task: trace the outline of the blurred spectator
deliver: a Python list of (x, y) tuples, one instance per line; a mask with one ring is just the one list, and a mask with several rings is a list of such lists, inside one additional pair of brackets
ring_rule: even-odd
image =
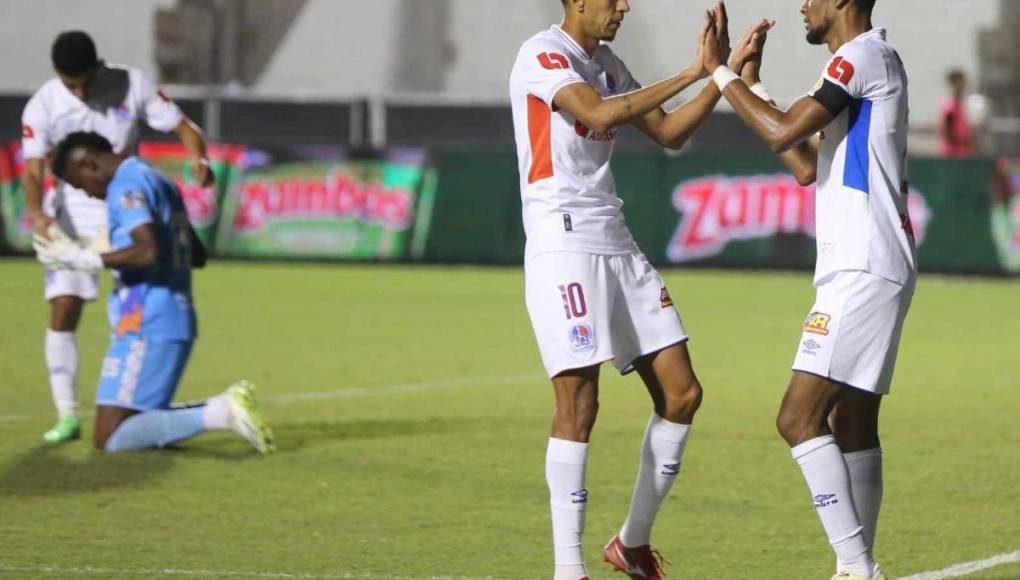
[(942, 106), (940, 122), (940, 154), (944, 157), (953, 158), (970, 157), (975, 154), (973, 129), (969, 119), (967, 108), (965, 102), (967, 87), (967, 80), (963, 71), (955, 69), (948, 72), (947, 79), (951, 92)]

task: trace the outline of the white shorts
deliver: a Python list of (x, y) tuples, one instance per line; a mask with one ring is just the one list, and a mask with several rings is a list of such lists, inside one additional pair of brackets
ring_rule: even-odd
[(45, 270), (45, 281), (44, 296), (47, 301), (59, 296), (76, 296), (88, 301), (95, 301), (99, 294), (99, 274), (67, 270)]
[(915, 284), (911, 282), (904, 286), (863, 271), (841, 271), (829, 275), (818, 282), (816, 301), (805, 322), (793, 369), (826, 378), (834, 382), (877, 394), (884, 395), (889, 393), (894, 371), (903, 325), (912, 300)]
[(642, 254), (603, 255), (569, 252), (549, 252), (525, 258), (526, 303), (546, 371), (551, 378), (565, 371), (593, 366), (611, 360), (622, 373), (630, 372), (634, 361), (640, 357), (686, 341), (688, 337), (662, 279)]

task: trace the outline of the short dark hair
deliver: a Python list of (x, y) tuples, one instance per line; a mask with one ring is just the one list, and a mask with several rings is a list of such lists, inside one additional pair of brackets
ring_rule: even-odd
[(957, 82), (966, 80), (966, 75), (963, 70), (958, 68), (955, 68), (948, 71), (946, 78), (948, 82)]
[(68, 135), (57, 145), (53, 155), (51, 166), (52, 173), (59, 179), (64, 180), (68, 161), (71, 154), (75, 149), (82, 148), (88, 151), (112, 153), (113, 148), (110, 142), (104, 137), (94, 132), (75, 132)]
[(876, 3), (876, 0), (857, 0), (859, 8), (867, 14), (872, 14), (874, 7)]
[(99, 60), (94, 42), (88, 34), (79, 30), (61, 32), (52, 44), (51, 55), (54, 68), (60, 73), (64, 75), (77, 77), (89, 72), (99, 66)]

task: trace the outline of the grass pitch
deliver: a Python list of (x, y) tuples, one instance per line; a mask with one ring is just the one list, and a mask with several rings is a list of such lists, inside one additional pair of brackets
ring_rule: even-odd
[[(523, 305), (523, 275), (519, 269), (499, 269), (215, 263), (195, 277), (201, 335), (177, 399), (203, 399), (241, 377), (254, 380), (279, 438), (279, 453), (262, 458), (231, 434), (207, 434), (170, 450), (105, 456), (83, 441), (55, 448), (42, 446), (41, 435), (53, 419), (41, 349), (46, 316), (40, 267), (29, 260), (2, 260), (0, 275), (0, 578), (140, 577), (547, 578), (552, 566), (543, 461), (553, 403)], [(677, 578), (822, 579), (832, 575), (832, 557), (799, 472), (772, 426), (804, 319), (812, 303), (811, 275), (672, 271), (664, 274), (692, 338), (691, 355), (707, 392), (678, 482), (664, 508), (653, 538)], [(877, 555), (891, 579), (1020, 549), (1020, 326), (1016, 321), (1020, 294), (1015, 282), (922, 277), (907, 324), (895, 384), (883, 412), (886, 488)], [(622, 378), (605, 366), (601, 410), (591, 452), (588, 482), (591, 492), (585, 550), (595, 579), (614, 578), (600, 562), (601, 547), (624, 520), (650, 405), (637, 377)], [(82, 322), (80, 392), (86, 410), (91, 406), (107, 332), (104, 306), (91, 305)], [(1015, 564), (977, 573), (973, 579), (1019, 578)]]

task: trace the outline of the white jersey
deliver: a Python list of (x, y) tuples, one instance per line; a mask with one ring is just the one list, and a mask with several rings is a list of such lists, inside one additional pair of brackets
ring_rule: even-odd
[(822, 131), (818, 159), (816, 211), (817, 250), (816, 283), (832, 272), (850, 270), (866, 271), (899, 284), (906, 284), (916, 276), (916, 250), (907, 208), (908, 177), (907, 173), (908, 81), (902, 62), (895, 50), (887, 43), (885, 29), (875, 29), (857, 37), (840, 48), (826, 66), (819, 88), (827, 81), (846, 91), (851, 103)]
[(637, 252), (637, 247), (625, 223), (610, 166), (615, 140), (615, 130), (601, 132), (590, 130), (568, 112), (555, 107), (554, 98), (558, 90), (569, 84), (588, 83), (605, 98), (641, 88), (607, 44), (601, 44), (591, 58), (561, 27), (554, 26), (528, 39), (520, 49), (509, 82), (519, 166), (524, 226), (527, 238), (526, 257), (553, 250), (615, 255)]
[[(109, 140), (117, 153), (137, 154), (140, 129), (139, 122), (144, 122), (155, 130), (168, 132), (176, 128), (183, 118), (180, 109), (161, 92), (153, 81), (138, 69), (107, 65), (100, 70), (87, 103), (72, 94), (58, 78), (51, 79), (36, 92), (25, 107), (22, 118), (22, 150), (25, 159), (45, 159), (62, 139), (71, 133), (81, 131), (96, 132)], [(47, 200), (48, 209), (58, 217), (62, 226), (69, 234), (90, 238), (106, 224), (106, 210), (104, 201), (90, 198), (82, 191), (60, 183), (52, 199)]]

